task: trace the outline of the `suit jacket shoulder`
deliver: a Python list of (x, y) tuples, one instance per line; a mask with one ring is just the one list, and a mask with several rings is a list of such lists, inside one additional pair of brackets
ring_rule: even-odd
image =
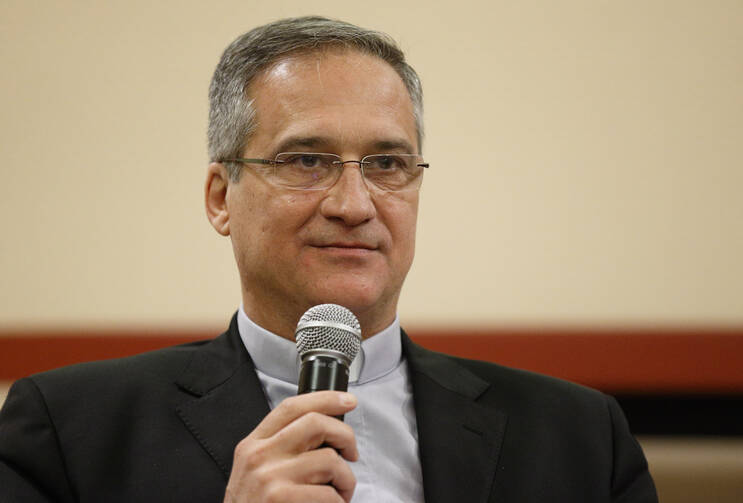
[(457, 478), (467, 482), (459, 486), (470, 493), (466, 501), (534, 502), (543, 501), (608, 501), (656, 502), (657, 498), (643, 453), (630, 431), (621, 410), (614, 399), (598, 391), (551, 377), (480, 361), (463, 359), (430, 351), (416, 345), (404, 336), (404, 347), (412, 372), (427, 502), (454, 501), (457, 495), (451, 486), (435, 481), (452, 468)]
[(233, 319), (230, 329), (216, 339), (163, 349), (125, 358), (80, 364), (34, 375), (15, 382), (0, 413), (0, 473), (2, 500), (14, 502), (57, 501), (221, 501), (231, 465), (233, 450), (238, 441), (248, 434), (269, 410), (249, 356), (242, 345)]

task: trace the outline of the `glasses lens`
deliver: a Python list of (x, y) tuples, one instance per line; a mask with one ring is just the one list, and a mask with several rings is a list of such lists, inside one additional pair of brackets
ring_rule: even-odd
[(315, 190), (329, 187), (333, 183), (337, 169), (334, 164), (341, 160), (335, 154), (291, 152), (277, 154), (274, 175), (276, 183), (289, 188), (305, 190)]
[(367, 180), (378, 188), (384, 191), (392, 191), (415, 190), (419, 188), (422, 182), (423, 166), (424, 161), (421, 156), (413, 154), (377, 154), (367, 156), (362, 160), (364, 175)]

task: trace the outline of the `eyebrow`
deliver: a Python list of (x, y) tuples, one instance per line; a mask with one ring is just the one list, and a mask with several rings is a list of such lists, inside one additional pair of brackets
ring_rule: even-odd
[[(275, 149), (275, 153), (296, 151), (302, 148), (317, 149), (322, 148), (327, 150), (334, 144), (333, 140), (327, 137), (319, 136), (292, 136), (282, 141)], [(393, 151), (402, 151), (408, 153), (415, 153), (413, 146), (407, 141), (403, 139), (385, 139), (376, 141), (371, 144), (372, 153), (381, 153)]]
[(381, 140), (373, 144), (374, 148), (380, 152), (385, 152), (397, 150), (401, 150), (407, 153), (415, 153), (413, 148), (411, 144), (404, 140)]
[(319, 136), (292, 136), (281, 142), (276, 148), (276, 153), (294, 151), (300, 148), (317, 148), (323, 146), (327, 146), (331, 144), (331, 141), (327, 138)]

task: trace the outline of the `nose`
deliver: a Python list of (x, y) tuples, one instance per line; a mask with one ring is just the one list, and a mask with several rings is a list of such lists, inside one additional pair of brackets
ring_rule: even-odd
[(359, 164), (344, 163), (340, 176), (335, 184), (329, 188), (326, 196), (322, 202), (320, 209), (324, 217), (331, 219), (337, 219), (349, 226), (357, 226), (373, 218), (376, 214), (376, 207), (362, 174)]

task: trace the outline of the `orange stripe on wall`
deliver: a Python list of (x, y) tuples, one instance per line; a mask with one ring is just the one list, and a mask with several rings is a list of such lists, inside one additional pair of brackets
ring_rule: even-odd
[[(743, 394), (743, 330), (587, 330), (560, 330), (510, 331), (502, 330), (482, 331), (410, 330), (411, 338), (428, 348), (464, 357), (490, 361), (560, 377), (613, 393), (702, 393)], [(86, 331), (84, 336), (79, 332), (37, 331), (0, 333), (0, 380), (10, 380), (41, 371), (78, 362), (125, 356), (176, 344), (213, 337), (217, 332), (198, 331), (160, 331), (153, 335), (151, 331)]]

